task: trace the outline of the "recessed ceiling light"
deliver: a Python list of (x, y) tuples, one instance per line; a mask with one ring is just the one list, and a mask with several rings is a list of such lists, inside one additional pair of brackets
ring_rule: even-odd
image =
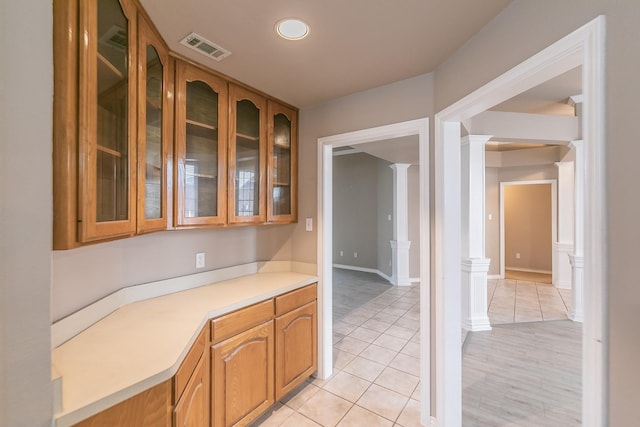
[(308, 35), (310, 30), (309, 25), (305, 22), (299, 19), (295, 18), (287, 18), (277, 22), (275, 28), (278, 35), (288, 40), (299, 40), (304, 38)]

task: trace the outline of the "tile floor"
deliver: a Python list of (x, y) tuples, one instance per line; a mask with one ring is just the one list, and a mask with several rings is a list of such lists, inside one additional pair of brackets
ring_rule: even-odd
[[(276, 404), (251, 426), (282, 426), (286, 427), (311, 426), (399, 426), (408, 427), (419, 426), (419, 289), (417, 285), (404, 288), (387, 287), (373, 274), (342, 271), (334, 282), (335, 304), (344, 309), (334, 320), (334, 375), (327, 380), (310, 379)], [(575, 402), (579, 402), (580, 358), (566, 357), (560, 367), (564, 373), (557, 382), (544, 380), (546, 374), (555, 378), (557, 372), (548, 360), (536, 359), (542, 348), (561, 356), (574, 352), (580, 335), (569, 321), (557, 323), (573, 330), (570, 341), (560, 333), (558, 340), (549, 340), (551, 347), (540, 344), (539, 340), (531, 338), (527, 330), (543, 325), (553, 333), (553, 322), (537, 322), (541, 320), (565, 319), (570, 295), (563, 295), (551, 285), (535, 281), (508, 279), (489, 281), (489, 316), (495, 326), (492, 332), (470, 333), (463, 352), (464, 426), (536, 426), (551, 425), (559, 419), (576, 426)], [(532, 353), (535, 373), (530, 376), (523, 372), (507, 373), (507, 368), (523, 366), (524, 360), (518, 361), (524, 352)], [(532, 398), (531, 402), (522, 400), (522, 387), (526, 390), (542, 391), (557, 400), (557, 405)], [(506, 339), (512, 339), (522, 331), (522, 350), (514, 350)], [(485, 370), (474, 369), (488, 360), (496, 361), (485, 365)], [(346, 289), (356, 281), (360, 283), (358, 288)], [(573, 345), (568, 351), (563, 347), (565, 341)], [(368, 280), (371, 288), (361, 292)], [(532, 343), (537, 350), (523, 348)], [(517, 381), (524, 380), (533, 383), (523, 385)], [(501, 387), (507, 387), (512, 393), (505, 393)], [(533, 322), (524, 324), (506, 324), (515, 322)], [(515, 383), (508, 383), (512, 375)], [(488, 400), (493, 393), (495, 401)], [(547, 412), (553, 418), (545, 419)], [(507, 350), (504, 354), (496, 348)]]
[[(419, 426), (419, 290), (417, 285), (398, 288), (389, 286), (385, 291), (334, 322), (334, 373), (329, 380), (310, 379), (296, 390), (275, 404), (268, 413), (254, 422), (253, 426), (338, 426), (342, 427), (357, 426), (397, 426), (410, 427)], [(366, 281), (366, 275), (373, 282), (379, 281), (371, 273), (360, 273), (359, 279)]]
[(515, 323), (567, 319), (571, 308), (571, 290), (559, 289), (549, 283), (528, 280), (508, 279), (491, 280), (487, 282), (488, 296), (488, 313), (491, 324)]

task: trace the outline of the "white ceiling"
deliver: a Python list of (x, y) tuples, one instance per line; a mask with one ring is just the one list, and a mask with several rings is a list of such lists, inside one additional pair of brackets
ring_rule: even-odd
[[(313, 1), (275, 0), (265, 1), (243, 0), (183, 0), (177, 1), (141, 0), (142, 4), (172, 50), (206, 66), (298, 107), (310, 106), (350, 94), (433, 71), (437, 65), (469, 39), (502, 10), (512, 0), (331, 0)], [(195, 32), (233, 53), (218, 63), (178, 43), (190, 32)], [(286, 17), (298, 17), (307, 21), (311, 27), (310, 35), (298, 43), (281, 39), (274, 32), (275, 22)]]

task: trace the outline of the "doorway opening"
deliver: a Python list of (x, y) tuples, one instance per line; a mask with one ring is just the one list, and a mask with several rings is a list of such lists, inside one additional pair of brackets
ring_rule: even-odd
[[(419, 318), (420, 328), (420, 366), (419, 373), (420, 383), (425, 385), (430, 384), (430, 368), (431, 364), (430, 351), (430, 299), (431, 292), (430, 281), (430, 236), (429, 209), (429, 154), (428, 119), (425, 118), (326, 137), (318, 139), (318, 238), (319, 306), (319, 326), (318, 330), (319, 348), (319, 362), (318, 377), (325, 379), (333, 373), (332, 318), (333, 220), (333, 190), (332, 173), (334, 148), (352, 146), (379, 141), (394, 140), (414, 135), (418, 136), (419, 179), (420, 245), (420, 314)], [(430, 387), (423, 385), (420, 389), (420, 408), (422, 424), (429, 425), (431, 411), (430, 404), (431, 400)]]
[(585, 162), (591, 172), (585, 177), (584, 202), (586, 215), (584, 223), (578, 228), (584, 235), (584, 257), (585, 311), (582, 344), (583, 348), (582, 377), (583, 390), (582, 418), (584, 425), (601, 425), (604, 419), (604, 354), (603, 347), (604, 303), (604, 271), (606, 264), (604, 249), (604, 205), (605, 195), (603, 154), (604, 148), (604, 17), (599, 17), (439, 113), (435, 117), (435, 201), (436, 228), (435, 245), (435, 328), (436, 404), (437, 426), (461, 425), (461, 347), (460, 343), (461, 311), (461, 182), (460, 154), (461, 122), (543, 82), (579, 66), (583, 67), (584, 110), (582, 128)]

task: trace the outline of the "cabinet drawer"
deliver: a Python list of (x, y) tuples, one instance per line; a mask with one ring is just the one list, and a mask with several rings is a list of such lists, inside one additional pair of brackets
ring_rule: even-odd
[(181, 396), (190, 378), (203, 354), (207, 346), (208, 336), (208, 328), (203, 328), (203, 329), (191, 348), (182, 364), (175, 375), (174, 388), (174, 402), (176, 402)]
[(312, 301), (316, 300), (317, 296), (317, 284), (313, 284), (277, 297), (275, 298), (276, 310), (276, 316), (279, 316)]
[(269, 320), (273, 317), (274, 311), (274, 304), (273, 299), (271, 299), (231, 313), (212, 320), (211, 325), (212, 343), (216, 343), (235, 335), (254, 326)]

